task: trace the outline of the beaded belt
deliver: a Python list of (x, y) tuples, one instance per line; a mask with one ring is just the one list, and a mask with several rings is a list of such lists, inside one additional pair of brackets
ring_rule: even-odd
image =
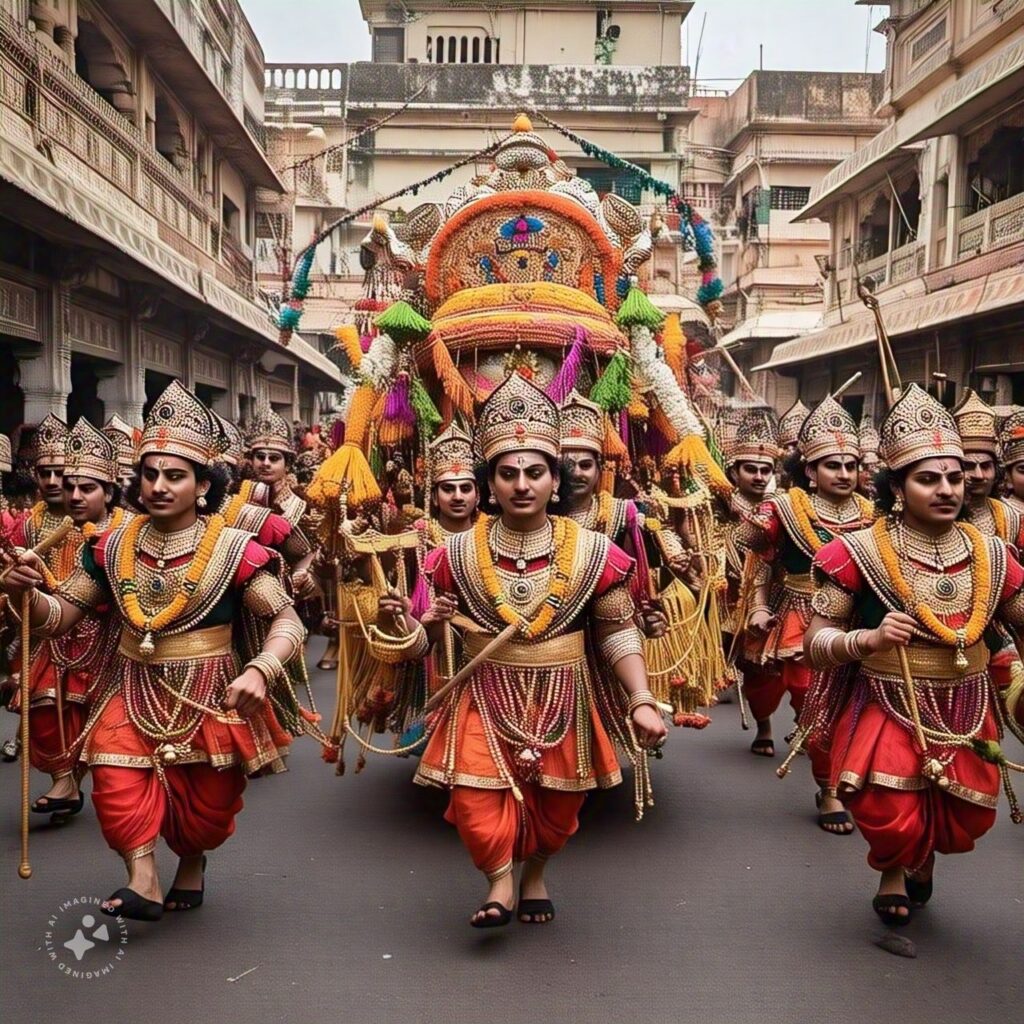
[(814, 578), (810, 573), (804, 574), (787, 573), (784, 582), (784, 588), (795, 593), (808, 596), (813, 596), (815, 588)]
[[(585, 632), (579, 631), (545, 640), (532, 642), (509, 641), (488, 660), (495, 664), (525, 668), (560, 667), (583, 661), (585, 657)], [(490, 641), (494, 639), (493, 635), (476, 632), (467, 632), (464, 637), (464, 651), (468, 658), (474, 657), (483, 650)]]
[(138, 650), (143, 639), (127, 629), (122, 631), (118, 652), (134, 661), (154, 663), (173, 661), (188, 661), (220, 656), (232, 653), (232, 627), (230, 623), (218, 626), (165, 636), (154, 635), (155, 651), (146, 658)]
[[(986, 644), (980, 641), (963, 649), (967, 662), (966, 668), (958, 668), (953, 664), (957, 649), (933, 644), (911, 643), (906, 649), (912, 676), (925, 679), (958, 680), (967, 676), (981, 674), (989, 664), (990, 653)], [(897, 649), (882, 653), (873, 654), (862, 660), (862, 668), (869, 674), (902, 678)]]

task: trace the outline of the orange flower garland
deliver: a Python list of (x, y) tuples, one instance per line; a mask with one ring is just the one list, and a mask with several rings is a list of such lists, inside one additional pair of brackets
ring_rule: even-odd
[(997, 536), (1005, 542), (1011, 544), (1015, 543), (1016, 538), (1011, 538), (1007, 536), (1008, 529), (1005, 508), (1001, 501), (989, 497), (988, 502), (994, 519)]
[[(795, 519), (803, 538), (812, 552), (816, 553), (826, 542), (821, 539), (814, 529), (814, 524), (820, 521), (809, 495), (802, 488), (792, 487), (788, 492)], [(854, 494), (863, 521), (870, 521), (874, 516), (872, 504), (860, 495)]]
[(250, 502), (255, 483), (251, 480), (246, 480), (241, 483), (238, 493), (232, 497), (223, 514), (226, 525), (233, 527), (244, 505)]
[(971, 545), (971, 561), (973, 568), (970, 616), (965, 627), (954, 629), (944, 624), (924, 602), (918, 602), (911, 587), (902, 574), (898, 555), (889, 536), (886, 519), (880, 517), (871, 529), (889, 578), (905, 609), (943, 644), (957, 647), (970, 646), (980, 641), (988, 622), (988, 602), (991, 583), (991, 568), (988, 549), (984, 537), (976, 528), (965, 523), (959, 523), (954, 527), (963, 533)]
[(126, 534), (122, 541), (118, 564), (118, 583), (130, 624), (138, 631), (145, 634), (142, 649), (147, 640), (152, 644), (152, 633), (161, 631), (171, 625), (184, 611), (211, 559), (214, 548), (225, 525), (224, 517), (219, 515), (209, 517), (205, 533), (200, 542), (179, 591), (168, 605), (151, 618), (146, 616), (140, 605), (136, 591), (136, 548), (141, 529), (151, 521), (149, 515), (135, 517), (126, 529)]
[[(119, 507), (113, 510), (105, 527), (104, 532), (110, 531), (119, 528), (123, 523), (125, 511), (123, 508)], [(96, 524), (89, 522), (84, 524), (81, 531), (82, 537), (86, 540), (90, 540), (100, 532)]]
[(563, 603), (568, 585), (580, 529), (577, 524), (567, 517), (554, 518), (552, 543), (554, 555), (554, 571), (549, 593), (532, 619), (526, 619), (506, 603), (490, 549), (489, 530), (495, 519), (482, 514), (474, 526), (474, 546), (483, 584), (496, 612), (507, 625), (518, 625), (520, 634), (530, 640), (540, 636), (550, 627), (557, 612)]

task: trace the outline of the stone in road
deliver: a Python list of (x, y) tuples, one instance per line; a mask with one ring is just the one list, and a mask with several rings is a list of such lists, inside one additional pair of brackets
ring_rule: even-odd
[[(1024, 925), (1024, 829), (1012, 827), (1004, 804), (997, 827), (967, 856), (939, 860), (934, 901), (909, 928), (918, 959), (898, 959), (873, 944), (883, 933), (869, 906), (873, 880), (860, 836), (830, 837), (813, 826), (810, 774), (802, 760), (784, 783), (775, 778), (772, 761), (752, 758), (732, 704), (715, 710), (713, 726), (702, 732), (674, 731), (665, 758), (655, 764), (656, 806), (639, 825), (632, 821), (629, 784), (588, 802), (583, 829), (549, 871), (559, 919), (546, 928), (520, 925), (481, 934), (466, 923), (485, 890), (451, 828), (442, 822), (444, 795), (411, 785), (412, 760), (374, 758), (359, 775), (335, 776), (312, 741), (296, 743), (287, 774), (250, 783), (235, 837), (211, 855), (204, 908), (150, 925), (129, 922), (124, 955), (107, 975), (91, 979), (65, 977), (47, 955), (47, 923), (61, 903), (75, 896), (104, 897), (124, 883), (120, 865), (103, 843), (91, 806), (61, 829), (32, 822), (32, 880), (18, 880), (18, 765), (0, 765), (0, 909), (0, 1018), (7, 1024), (62, 1020), (79, 1024), (139, 1018), (157, 1024), (195, 1021), (408, 1024), (516, 1024), (646, 1022), (932, 1024), (1020, 1020), (1024, 1007), (1020, 952)], [(333, 706), (333, 679), (313, 669), (318, 702), (328, 715)], [(165, 886), (173, 875), (173, 857), (161, 847)], [(775, 731), (782, 736), (789, 724), (780, 712)], [(2, 719), (6, 737), (16, 719)]]

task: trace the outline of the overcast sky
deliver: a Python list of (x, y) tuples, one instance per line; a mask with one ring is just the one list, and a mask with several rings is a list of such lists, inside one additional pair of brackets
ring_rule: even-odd
[[(695, 65), (702, 21), (706, 20), (697, 76), (711, 86), (731, 87), (727, 79), (741, 79), (758, 66), (759, 44), (764, 44), (763, 66), (767, 69), (864, 71), (867, 52), (867, 70), (876, 71), (884, 67), (884, 39), (870, 30), (887, 12), (887, 6), (861, 7), (852, 0), (698, 0), (684, 25), (683, 54), (687, 63), (687, 33), (690, 67)], [(369, 35), (360, 15), (358, 0), (240, 0), (262, 44), (269, 62), (345, 62), (370, 59)]]

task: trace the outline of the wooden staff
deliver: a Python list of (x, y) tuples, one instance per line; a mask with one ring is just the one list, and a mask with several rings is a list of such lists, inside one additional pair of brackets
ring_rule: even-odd
[(858, 371), (852, 376), (837, 389), (832, 394), (833, 399), (837, 400), (855, 383), (863, 376), (862, 371)]
[[(20, 728), (21, 756), (21, 859), (18, 870), (19, 877), (27, 880), (33, 875), (29, 857), (30, 781), (31, 764), (29, 755), (30, 737), (31, 661), (30, 653), (31, 633), (30, 617), (32, 590), (23, 593), (21, 600), (21, 617)], [(41, 557), (48, 550), (61, 542), (73, 528), (71, 517), (65, 517), (59, 526), (53, 531), (32, 550)], [(15, 567), (11, 566), (0, 577), (1, 583)], [(64, 748), (63, 729), (61, 725), (61, 743)], [(58, 694), (61, 686), (58, 680), (57, 689)]]
[(428, 712), (438, 705), (445, 696), (471, 676), (479, 666), (499, 652), (515, 637), (519, 630), (519, 623), (512, 623), (496, 636), (458, 672), (453, 676), (428, 699), (425, 710)]

